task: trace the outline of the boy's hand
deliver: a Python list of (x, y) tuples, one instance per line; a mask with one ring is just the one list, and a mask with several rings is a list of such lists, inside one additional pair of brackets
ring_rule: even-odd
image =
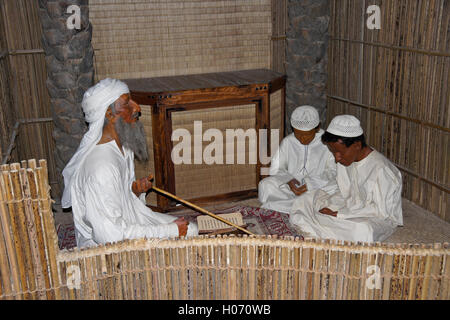
[(306, 184), (302, 185), (296, 179), (292, 179), (292, 180), (288, 182), (288, 184), (290, 188), (295, 195), (299, 196), (308, 191), (307, 188)]
[(335, 211), (332, 211), (332, 210), (328, 208), (324, 208), (318, 211), (323, 214), (328, 215), (335, 217), (337, 217), (337, 213), (339, 212)]

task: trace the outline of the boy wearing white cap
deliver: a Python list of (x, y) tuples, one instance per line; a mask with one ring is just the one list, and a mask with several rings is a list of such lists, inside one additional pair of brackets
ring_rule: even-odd
[(304, 231), (315, 237), (342, 240), (369, 242), (382, 241), (389, 237), (397, 226), (403, 225), (401, 201), (402, 178), (398, 169), (385, 157), (381, 153), (366, 145), (364, 134), (358, 119), (350, 115), (342, 115), (334, 117), (327, 130), (321, 139), (326, 144), (333, 155), (337, 164), (337, 179), (338, 190), (332, 195), (320, 190), (309, 193), (294, 203), (291, 211), (290, 222), (297, 225)]
[(326, 146), (321, 141), (321, 137), (324, 132), (320, 127), (320, 119), (317, 110), (311, 106), (301, 106), (296, 108), (291, 117), (291, 122), (294, 132), (282, 140), (279, 148), (271, 161), (270, 176), (264, 179), (259, 183), (258, 190), (259, 200), (262, 204), (262, 208), (274, 210), (280, 212), (289, 213), (294, 200), (309, 190), (315, 190), (321, 188), (330, 192), (336, 189), (335, 177), (336, 171), (336, 166), (332, 155)]

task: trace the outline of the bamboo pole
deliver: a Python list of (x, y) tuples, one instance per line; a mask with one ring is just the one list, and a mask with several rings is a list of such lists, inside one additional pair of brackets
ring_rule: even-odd
[(273, 270), (265, 270), (263, 274), (265, 275), (265, 281), (263, 280), (263, 284), (266, 283), (270, 285), (268, 290), (262, 290), (263, 294), (267, 295), (269, 296), (264, 296), (264, 299), (280, 299), (279, 296), (280, 285), (279, 284), (280, 272), (278, 271), (280, 263), (281, 254), (280, 253), (280, 247), (278, 246), (273, 247), (269, 246), (264, 246), (264, 258), (262, 262), (262, 266), (270, 266)]
[(12, 287), (11, 295), (14, 295), (18, 299), (22, 299), (21, 290), (21, 266), (19, 263), (19, 259), (21, 259), (21, 252), (17, 246), (15, 234), (15, 225), (11, 212), (10, 204), (8, 199), (12, 199), (11, 193), (11, 184), (7, 170), (9, 170), (9, 165), (2, 166), (2, 174), (0, 177), (1, 190), (0, 194), (1, 216), (1, 222), (3, 234), (6, 243), (6, 247), (8, 254), (8, 260), (12, 277), (11, 282)]
[[(29, 281), (35, 283), (35, 288), (37, 291), (37, 297), (40, 299), (44, 299), (45, 295), (45, 284), (43, 268), (41, 264), (41, 254), (42, 250), (39, 241), (37, 227), (36, 228), (37, 222), (40, 223), (39, 219), (36, 223), (31, 199), (31, 185), (28, 179), (27, 171), (24, 167), (26, 166), (26, 161), (20, 170), (20, 181), (23, 192), (22, 199), (23, 197), (26, 228), (28, 233), (30, 252), (30, 262), (33, 272), (34, 278)], [(33, 192), (36, 194), (35, 189)], [(32, 169), (28, 170), (32, 172)]]
[(227, 288), (228, 286), (228, 299), (233, 300), (239, 299), (238, 298), (238, 296), (237, 291), (238, 293), (237, 284), (237, 273), (236, 269), (237, 265), (237, 261), (236, 246), (230, 247), (232, 246), (228, 247), (227, 246), (228, 251), (229, 261), (229, 266), (232, 268), (228, 268), (227, 273), (228, 283)]
[(320, 283), (321, 273), (320, 273), (322, 266), (323, 261), (322, 256), (322, 250), (318, 249), (314, 249), (314, 251), (312, 254), (313, 260), (312, 262), (313, 264), (311, 269), (314, 270), (311, 277), (313, 294), (312, 292), (312, 299), (317, 300), (321, 299), (320, 298)]
[(225, 223), (238, 229), (239, 230), (244, 232), (250, 235), (256, 235), (251, 232), (227, 220), (208, 211), (198, 206), (180, 198), (170, 193), (153, 186), (152, 189), (169, 197), (184, 204), (197, 210), (214, 218)]
[[(214, 247), (208, 241), (208, 271), (209, 269), (208, 275), (209, 293), (208, 295), (209, 299), (213, 300), (215, 299), (216, 291), (215, 272), (214, 267), (215, 263), (214, 256)], [(248, 283), (248, 281), (245, 282)]]
[(256, 279), (256, 262), (257, 256), (256, 249), (254, 245), (251, 245), (248, 250), (249, 250), (249, 299), (251, 300), (255, 300), (256, 298), (256, 291), (255, 287)]
[(50, 204), (51, 202), (48, 181), (48, 177), (47, 164), (45, 160), (39, 160), (39, 166), (36, 170), (36, 174), (38, 183), (39, 205), (40, 214), (43, 222), (45, 238), (47, 250), (47, 257), (51, 275), (52, 285), (54, 289), (55, 299), (60, 299), (60, 282), (58, 268), (56, 261), (57, 254), (59, 249), (58, 244), (53, 217)]
[(92, 273), (93, 271), (93, 261), (92, 257), (86, 257), (85, 260), (85, 277), (87, 285), (86, 292), (87, 290), (86, 295), (84, 299), (88, 300), (92, 300), (96, 299), (96, 295), (94, 287), (94, 282)]
[(3, 171), (3, 179), (7, 187), (6, 190), (6, 198), (8, 202), (9, 218), (11, 225), (12, 232), (17, 260), (18, 269), (20, 278), (20, 284), (17, 289), (17, 293), (21, 293), (25, 299), (29, 299), (30, 297), (28, 284), (26, 274), (26, 255), (22, 246), (22, 242), (24, 238), (21, 238), (22, 232), (21, 233), (20, 217), (16, 213), (16, 208), (14, 198), (14, 184), (12, 180), (11, 173), (12, 169), (10, 172)]
[(337, 268), (338, 272), (337, 276), (336, 295), (336, 299), (338, 300), (345, 299), (344, 295), (343, 293), (345, 288), (344, 285), (344, 277), (346, 265), (345, 262), (345, 251), (341, 250), (339, 250), (338, 255), (338, 260), (337, 258), (338, 263), (338, 267)]
[[(13, 268), (8, 265), (8, 259), (15, 258), (13, 254), (7, 251), (8, 247), (12, 248), (9, 232), (9, 225), (4, 222), (4, 217), (5, 219), (7, 214), (6, 209), (3, 200), (3, 186), (1, 191), (0, 189), (0, 240), (0, 274), (2, 281), (0, 284), (0, 297), (4, 295), (9, 299), (13, 298), (12, 297), (14, 279), (11, 279), (11, 274), (14, 278)], [(4, 232), (5, 229), (8, 233), (6, 235)]]
[(430, 294), (430, 288), (432, 264), (432, 256), (430, 255), (426, 257), (423, 285), (420, 298), (422, 300), (427, 300), (431, 299)]
[(329, 240), (323, 240), (322, 243), (324, 246), (321, 251), (321, 256), (322, 254), (323, 259), (321, 263), (321, 267), (320, 271), (321, 275), (321, 281), (320, 286), (321, 284), (320, 293), (320, 299), (323, 300), (327, 300), (328, 293), (329, 277), (329, 272), (328, 268), (330, 255), (329, 257), (329, 251), (326, 246), (329, 242)]
[[(150, 259), (148, 250), (145, 250), (144, 253), (144, 262), (143, 260), (145, 271), (145, 281), (146, 295), (146, 299), (150, 299), (149, 300), (153, 298), (152, 294), (153, 290), (152, 281), (152, 275), (150, 269), (150, 265), (149, 261)], [(118, 268), (118, 272), (120, 272), (120, 268)], [(123, 299), (123, 297), (120, 298)]]
[[(439, 298), (441, 300), (449, 300), (450, 298), (450, 277), (447, 275), (450, 275), (450, 264), (449, 260), (450, 258), (450, 254), (447, 254), (443, 256), (444, 262), (443, 261), (442, 269), (441, 273), (443, 276), (441, 287), (441, 290)], [(443, 247), (448, 248), (448, 243), (445, 243)]]
[[(225, 245), (219, 245), (219, 258), (221, 262), (219, 266), (221, 270), (220, 273), (220, 282), (221, 295), (220, 299), (231, 299), (229, 298), (228, 283), (228, 270), (229, 262), (227, 256), (227, 251), (228, 247)], [(227, 238), (226, 234), (225, 236), (224, 234), (223, 238)], [(194, 277), (194, 282), (195, 280), (195, 275)], [(194, 285), (195, 287), (195, 282)]]
[(329, 267), (328, 269), (330, 274), (329, 278), (328, 289), (328, 300), (335, 300), (336, 298), (336, 290), (337, 276), (336, 274), (338, 270), (337, 267), (338, 255), (336, 251), (330, 249), (329, 263)]
[[(245, 244), (244, 243), (241, 247), (242, 253), (241, 251), (242, 259), (241, 261), (243, 270), (242, 273), (242, 281), (243, 285), (242, 292), (242, 297), (240, 297), (244, 300), (249, 300), (249, 293), (250, 289), (249, 284), (249, 266), (250, 268), (249, 259), (249, 246)], [(244, 238), (246, 239), (247, 236), (245, 234)], [(210, 264), (210, 268), (212, 267)]]
[(181, 272), (181, 283), (182, 295), (181, 299), (185, 299), (184, 300), (189, 298), (188, 291), (188, 281), (187, 283), (188, 273), (186, 264), (187, 260), (186, 253), (186, 249), (184, 248), (177, 248), (178, 251), (180, 255), (180, 266), (182, 267)]
[[(180, 290), (181, 281), (180, 280), (180, 272), (179, 268), (177, 268), (172, 270), (172, 274), (171, 278), (174, 280), (172, 280), (173, 288), (173, 300), (177, 300), (181, 299)], [(180, 266), (179, 260), (179, 256), (177, 254), (177, 248), (170, 248), (170, 253), (172, 264), (175, 266)]]
[(283, 268), (281, 271), (281, 278), (280, 295), (281, 293), (280, 299), (282, 300), (286, 300), (290, 296), (290, 292), (288, 284), (289, 271), (284, 269), (283, 267), (288, 267), (288, 248), (284, 247), (282, 248), (281, 249), (281, 266), (279, 267)]
[(311, 291), (310, 290), (308, 286), (308, 279), (309, 259), (309, 255), (310, 251), (309, 248), (305, 247), (301, 248), (301, 266), (300, 287), (300, 300), (303, 300), (310, 299), (310, 296), (307, 294)]

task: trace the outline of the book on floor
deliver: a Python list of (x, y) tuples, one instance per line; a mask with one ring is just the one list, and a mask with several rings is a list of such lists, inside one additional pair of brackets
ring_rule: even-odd
[[(232, 232), (238, 230), (238, 229), (232, 226), (210, 216), (203, 215), (197, 217), (197, 222), (199, 234), (219, 234)], [(241, 227), (245, 227), (245, 223), (244, 223), (242, 215), (240, 212), (232, 212), (234, 213), (221, 214), (216, 215)]]

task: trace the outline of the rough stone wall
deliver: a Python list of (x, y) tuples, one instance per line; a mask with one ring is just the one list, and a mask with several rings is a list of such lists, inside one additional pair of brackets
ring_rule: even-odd
[[(93, 55), (93, 49), (91, 44), (92, 28), (88, 16), (88, 0), (39, 0), (40, 16), (43, 29), (43, 45), (45, 52), (46, 65), (48, 74), (47, 85), (51, 100), (51, 109), (55, 127), (53, 134), (56, 144), (55, 157), (58, 174), (61, 178), (60, 183), (63, 187), (61, 172), (76, 150), (87, 128), (81, 106), (83, 95), (88, 88), (93, 85), (94, 78)], [(67, 21), (72, 14), (71, 12), (67, 13), (67, 8), (72, 5), (77, 5), (80, 9), (80, 28), (67, 28)]]
[(327, 65), (328, 27), (330, 16), (330, 0), (288, 0), (288, 20), (286, 62), (287, 85), (286, 92), (286, 126), (288, 133), (293, 132), (290, 123), (290, 117), (294, 109), (301, 105), (311, 105), (317, 108), (321, 117), (323, 126), (326, 119), (326, 97)]

